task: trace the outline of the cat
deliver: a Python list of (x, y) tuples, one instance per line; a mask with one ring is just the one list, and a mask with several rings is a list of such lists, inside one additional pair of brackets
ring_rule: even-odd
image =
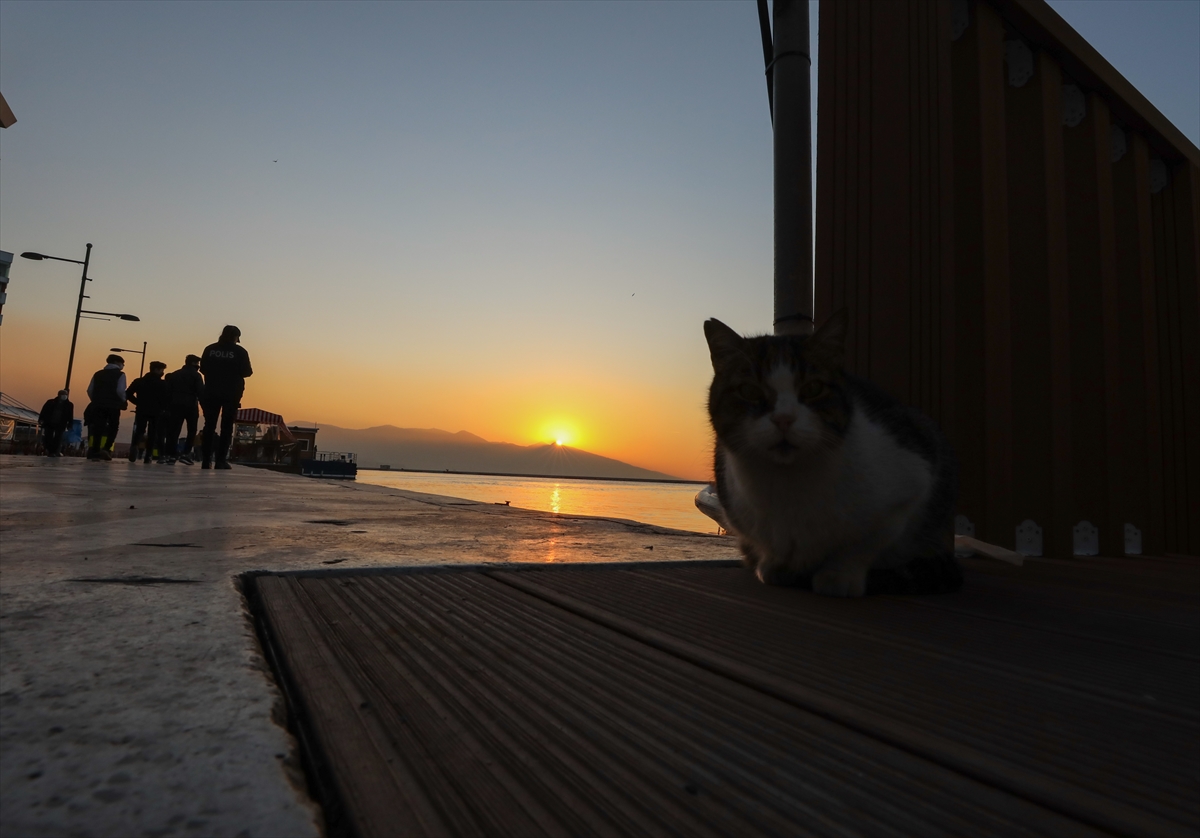
[(957, 466), (953, 451), (933, 420), (904, 405), (872, 383), (846, 372), (843, 365), (847, 315), (842, 309), (811, 336), (741, 336), (715, 318), (704, 322), (714, 373), (707, 406), (716, 438), (714, 458), (717, 494), (731, 533), (737, 537), (745, 563), (763, 583), (800, 585), (826, 596), (858, 597), (868, 593), (941, 593), (961, 588), (962, 573), (953, 555), (953, 524), (957, 487)]

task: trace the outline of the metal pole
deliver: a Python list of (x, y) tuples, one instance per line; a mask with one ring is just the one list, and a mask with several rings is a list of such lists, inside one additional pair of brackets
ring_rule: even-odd
[(813, 332), (812, 191), (810, 92), (811, 67), (808, 0), (776, 0), (773, 4), (773, 55), (769, 69), (774, 128), (774, 328), (778, 335), (807, 335)]
[(143, 343), (143, 348), (141, 356), (141, 365), (140, 369), (139, 376), (143, 376), (145, 371), (146, 351), (147, 346), (147, 342), (145, 340)]
[(77, 337), (83, 302), (85, 298), (86, 282), (89, 281), (87, 274), (90, 260), (90, 253), (93, 245), (87, 242), (79, 295), (69, 358), (65, 387), (69, 394), (71, 382), (74, 356), (76, 347)]

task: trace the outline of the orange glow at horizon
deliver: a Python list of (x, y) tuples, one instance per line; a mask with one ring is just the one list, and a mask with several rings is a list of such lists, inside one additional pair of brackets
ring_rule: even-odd
[[(673, 374), (645, 380), (626, 378), (626, 370), (602, 365), (549, 367), (532, 362), (491, 365), (473, 360), (433, 370), (415, 364), (398, 368), (387, 358), (350, 364), (311, 351), (301, 337), (270, 335), (247, 318), (239, 319), (256, 374), (248, 380), (242, 405), (281, 413), (289, 423), (312, 422), (356, 429), (384, 425), (471, 432), (491, 442), (567, 446), (678, 477), (703, 480), (711, 477), (711, 433), (703, 406), (708, 358), (699, 356), (700, 368), (688, 376)], [(0, 337), (0, 379), (4, 391), (36, 409), (61, 386), (72, 326), (69, 315), (44, 322), (26, 315), (7, 316)], [(81, 328), (71, 394), (79, 417), (87, 402), (84, 390), (92, 373), (101, 367), (110, 346), (130, 344), (138, 325), (115, 322)], [(196, 353), (216, 339), (219, 327), (156, 337), (149, 354), (176, 370), (186, 353)], [(311, 385), (313, 381), (337, 381), (336, 395)], [(135, 378), (138, 370), (136, 357), (127, 368)], [(129, 412), (122, 414), (122, 427), (133, 421)]]

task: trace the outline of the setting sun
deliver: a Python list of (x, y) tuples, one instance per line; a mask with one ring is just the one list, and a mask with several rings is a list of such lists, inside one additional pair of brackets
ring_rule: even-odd
[(571, 444), (579, 447), (578, 434), (569, 422), (560, 417), (551, 419), (543, 423), (537, 437), (548, 441), (550, 445), (561, 447)]

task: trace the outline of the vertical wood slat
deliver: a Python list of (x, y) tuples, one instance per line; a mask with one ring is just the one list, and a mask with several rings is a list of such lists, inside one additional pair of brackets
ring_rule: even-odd
[(844, 305), (851, 315), (846, 363), (849, 370), (869, 378), (906, 402), (915, 403), (937, 419), (943, 419), (945, 370), (942, 347), (945, 312), (954, 310), (939, 299), (946, 291), (950, 268), (950, 129), (947, 101), (949, 3), (945, 0), (906, 0), (886, 4), (849, 0), (820, 6), (822, 42), (827, 45), (818, 79), (819, 90), (816, 265), (816, 318), (819, 323)]
[(1142, 530), (1142, 554), (1155, 555), (1162, 553), (1162, 477), (1158, 367), (1157, 335), (1154, 287), (1153, 239), (1149, 188), (1149, 152), (1144, 138), (1135, 133), (1128, 133), (1126, 154), (1113, 165), (1113, 188), (1115, 259), (1119, 309), (1118, 328), (1120, 376), (1118, 397), (1122, 405), (1125, 428), (1119, 453), (1121, 473), (1125, 486), (1122, 518)]
[(1177, 466), (1182, 473), (1182, 479), (1176, 481), (1182, 495), (1178, 500), (1179, 531), (1174, 552), (1200, 556), (1200, 167), (1183, 161), (1172, 166), (1171, 185), (1175, 204), (1176, 276), (1179, 326), (1178, 359), (1180, 370), (1178, 399), (1182, 424), (1178, 427)]
[(931, 94), (938, 107), (934, 135), (936, 142), (935, 162), (936, 192), (932, 205), (939, 216), (934, 228), (938, 237), (931, 294), (935, 295), (936, 321), (939, 332), (932, 349), (940, 354), (935, 363), (939, 377), (939, 396), (938, 413), (934, 416), (952, 441), (961, 437), (954, 386), (958, 361), (956, 335), (957, 312), (955, 294), (955, 216), (954, 205), (955, 191), (953, 145), (952, 95), (951, 0), (940, 0), (932, 11), (936, 16), (935, 42), (937, 53), (935, 66), (930, 71), (935, 78)]
[(988, 540), (1010, 547), (1014, 545), (1016, 521), (1012, 517), (1012, 402), (1011, 309), (1009, 274), (1009, 242), (1005, 121), (1004, 27), (992, 8), (981, 3), (978, 8), (981, 120), (980, 127), (984, 257), (985, 334), (986, 418), (985, 434), (986, 448), (987, 509), (985, 535)]
[(1054, 517), (1051, 531), (1044, 536), (1050, 555), (1070, 556), (1072, 552), (1071, 526), (1075, 496), (1073, 474), (1074, 449), (1077, 443), (1073, 431), (1073, 414), (1071, 350), (1072, 321), (1070, 279), (1068, 270), (1064, 148), (1062, 124), (1062, 73), (1057, 63), (1043, 53), (1038, 53), (1038, 74), (1043, 75), (1042, 120), (1047, 127), (1044, 144), (1046, 188), (1047, 246), (1047, 271), (1049, 279), (1051, 388), (1050, 412), (1053, 438), (1054, 499)]
[(1174, 307), (1170, 298), (1173, 285), (1173, 272), (1169, 263), (1172, 249), (1168, 240), (1173, 217), (1169, 184), (1163, 191), (1151, 196), (1155, 279), (1154, 285), (1158, 344), (1156, 351), (1160, 367), (1160, 400), (1161, 408), (1159, 432), (1162, 444), (1163, 535), (1165, 552), (1177, 549), (1178, 537), (1176, 469), (1177, 447), (1175, 430), (1177, 426), (1175, 387), (1176, 362), (1172, 346), (1177, 327), (1172, 321), (1171, 314)]
[(1119, 297), (1116, 258), (1114, 191), (1113, 187), (1111, 118), (1109, 109), (1103, 98), (1093, 93), (1088, 98), (1088, 105), (1095, 117), (1091, 123), (1090, 143), (1094, 149), (1095, 161), (1097, 246), (1100, 266), (1099, 272), (1104, 380), (1103, 390), (1105, 442), (1106, 486), (1107, 518), (1097, 524), (1101, 529), (1101, 548), (1105, 555), (1119, 556), (1124, 554), (1124, 524), (1128, 517), (1126, 493), (1128, 487), (1124, 455), (1130, 451), (1125, 411), (1122, 402), (1122, 382)]
[(984, 248), (982, 237), (982, 202), (978, 193), (981, 149), (977, 137), (980, 121), (978, 95), (979, 84), (978, 29), (973, 19), (967, 29), (951, 46), (951, 80), (953, 121), (954, 211), (954, 301), (956, 318), (954, 328), (955, 364), (953, 386), (956, 423), (952, 440), (959, 459), (959, 512), (976, 524), (976, 533), (980, 534), (986, 512), (986, 462), (985, 435), (981, 432), (986, 426), (985, 403), (985, 345), (982, 324), (986, 312), (980, 256)]
[(976, 532), (986, 540), (1012, 547), (1015, 523), (1012, 516), (1012, 371), (1007, 168), (1005, 127), (1004, 30), (1000, 19), (988, 5), (975, 5), (976, 18), (953, 47), (956, 246), (954, 257), (959, 341), (957, 352), (962, 364), (956, 368), (964, 426), (956, 441), (963, 450), (963, 509), (976, 523)]
[[(1074, 497), (1072, 522), (1087, 521), (1100, 529), (1100, 553), (1112, 555), (1113, 546), (1107, 524), (1109, 520), (1105, 379), (1103, 295), (1105, 264), (1102, 241), (1107, 237), (1100, 218), (1101, 188), (1099, 178), (1101, 149), (1096, 148), (1096, 135), (1108, 132), (1107, 110), (1096, 107), (1096, 96), (1086, 101), (1086, 115), (1078, 125), (1063, 131), (1071, 317), (1072, 436), (1075, 443), (1072, 462)], [(1103, 161), (1108, 162), (1107, 142), (1103, 151)]]
[(1013, 395), (1012, 414), (1013, 521), (1031, 520), (1043, 529), (1043, 554), (1068, 556), (1070, 545), (1057, 537), (1070, 518), (1061, 499), (1057, 500), (1056, 488), (1066, 484), (1070, 474), (1055, 464), (1055, 427), (1066, 427), (1066, 421), (1054, 413), (1055, 336), (1064, 336), (1067, 324), (1053, 322), (1052, 289), (1064, 281), (1055, 271), (1062, 263), (1060, 231), (1065, 220), (1054, 210), (1061, 207), (1061, 114), (1058, 107), (1061, 79), (1056, 67), (1045, 55), (1039, 55), (1032, 77), (1021, 87), (1006, 85), (1005, 93), (1010, 251), (1011, 331)]
[(1154, 556), (1165, 552), (1165, 509), (1163, 459), (1164, 446), (1162, 437), (1163, 419), (1159, 324), (1154, 256), (1154, 225), (1150, 189), (1150, 158), (1148, 145), (1142, 137), (1135, 135), (1132, 145), (1134, 167), (1134, 186), (1137, 205), (1137, 231), (1141, 277), (1141, 311), (1143, 319), (1142, 347), (1145, 381), (1143, 392), (1146, 409), (1146, 464), (1148, 489), (1146, 497), (1150, 505), (1147, 518), (1149, 541), (1143, 548)]
[(1167, 165), (1168, 174), (1166, 186), (1151, 198), (1154, 235), (1156, 303), (1158, 319), (1158, 348), (1160, 372), (1164, 544), (1165, 552), (1196, 555), (1200, 550), (1196, 542), (1195, 501), (1190, 497), (1200, 492), (1196, 449), (1200, 447), (1193, 424), (1200, 423), (1196, 407), (1197, 369), (1196, 329), (1200, 327), (1196, 309), (1196, 270), (1193, 183), (1188, 164), (1181, 163), (1174, 166)]

